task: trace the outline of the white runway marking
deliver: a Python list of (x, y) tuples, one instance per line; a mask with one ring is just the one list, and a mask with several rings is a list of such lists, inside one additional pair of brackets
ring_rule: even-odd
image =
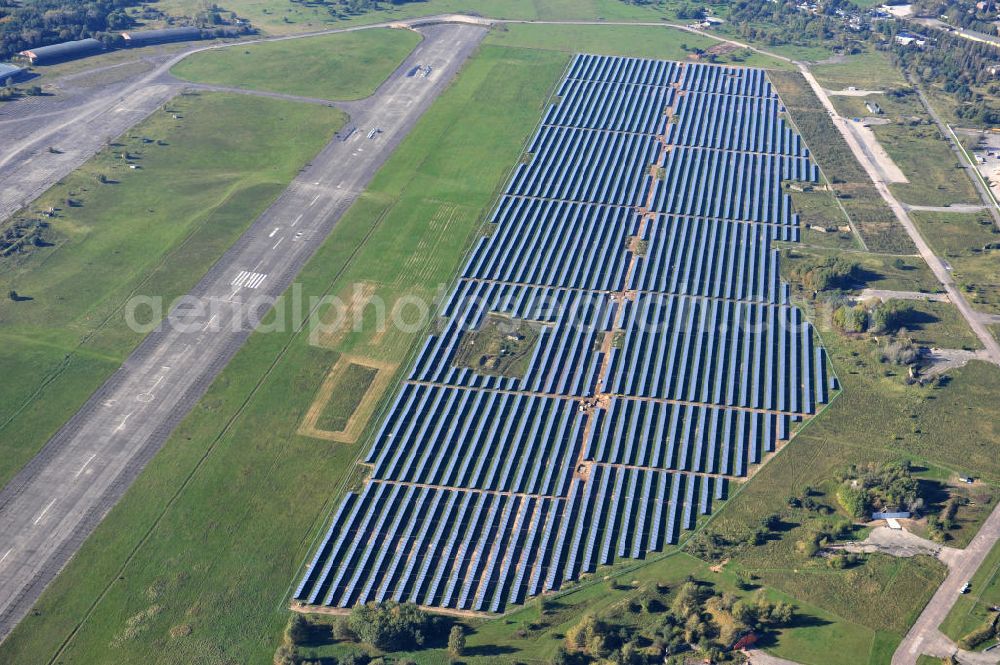
[(304, 214), (300, 214), (292, 223), (291, 226), (294, 226), (302, 219), (303, 215)]
[(56, 501), (55, 497), (41, 512), (34, 521), (34, 525), (38, 525), (48, 511)]
[[(120, 431), (124, 428), (127, 421), (133, 413), (131, 412), (122, 418), (121, 423), (117, 426), (115, 430), (116, 432)], [(141, 393), (135, 398), (141, 402), (146, 402), (151, 401), (152, 395), (145, 393)], [(149, 395), (150, 399), (146, 400), (141, 400), (138, 398), (142, 395)]]
[(310, 204), (310, 206), (312, 206), (317, 202), (321, 195), (317, 194)]
[(3, 562), (8, 556), (12, 551), (13, 548), (9, 548), (0, 559), (0, 564), (4, 563)]
[(90, 463), (96, 456), (96, 452), (90, 456), (77, 472), (74, 477), (79, 477), (87, 467)]
[(276, 227), (269, 235), (268, 237), (271, 238), (279, 231), (280, 227)]
[(284, 237), (280, 238), (279, 238), (277, 242), (272, 246), (272, 250), (277, 249), (277, 248), (281, 243), (284, 239)]
[(230, 284), (238, 289), (246, 287), (244, 288), (254, 289), (258, 288), (265, 278), (266, 278), (267, 274), (247, 271), (241, 271)]
[(203, 328), (202, 331), (209, 329), (214, 322), (217, 318), (217, 315), (213, 315)]
[(245, 285), (248, 289), (257, 289), (266, 277), (266, 274), (259, 273), (255, 273), (254, 276), (249, 279)]

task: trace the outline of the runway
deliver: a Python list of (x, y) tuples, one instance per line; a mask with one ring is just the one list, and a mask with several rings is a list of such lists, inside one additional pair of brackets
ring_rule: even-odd
[[(151, 332), (120, 368), (0, 493), (0, 638), (5, 638), (170, 435), (249, 336), (256, 313), (248, 306), (253, 298), (278, 296), (286, 290), (341, 217), (424, 112), (451, 81), (485, 35), (485, 29), (473, 25), (441, 24), (419, 27), (425, 38), (371, 98), (342, 105), (351, 115), (350, 125), (358, 130), (334, 137), (279, 197), (209, 271), (190, 293), (191, 302), (207, 311), (179, 318), (184, 323)], [(144, 90), (154, 108), (171, 89), (153, 80)], [(432, 67), (430, 77), (406, 76), (418, 64)], [(142, 103), (133, 113), (142, 114), (148, 106)], [(382, 131), (369, 138), (369, 131), (377, 126)]]

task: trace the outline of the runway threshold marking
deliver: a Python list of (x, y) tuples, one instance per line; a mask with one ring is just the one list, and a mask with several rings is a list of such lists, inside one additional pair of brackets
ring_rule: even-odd
[(49, 503), (34, 520), (34, 524), (38, 525), (48, 511), (56, 501), (54, 497)]
[(243, 270), (237, 276), (230, 284), (238, 289), (244, 288), (257, 289), (267, 276), (267, 274), (248, 271)]
[(90, 456), (80, 468), (77, 472), (74, 477), (79, 477), (89, 465), (92, 460), (96, 457), (96, 452)]

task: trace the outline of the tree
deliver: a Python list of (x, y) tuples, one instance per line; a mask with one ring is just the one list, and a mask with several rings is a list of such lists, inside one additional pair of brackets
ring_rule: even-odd
[(433, 631), (437, 621), (411, 603), (400, 604), (393, 601), (382, 603), (373, 602), (363, 605), (358, 605), (353, 608), (350, 618), (350, 628), (359, 639), (377, 648), (388, 651), (416, 648), (422, 646)]
[(349, 619), (343, 618), (339, 618), (333, 622), (333, 638), (338, 641), (354, 641), (357, 637), (351, 629)]
[(10, 290), (8, 294), (9, 299), (16, 302), (16, 301), (20, 300), (20, 297), (16, 290)]
[(448, 639), (448, 653), (453, 658), (460, 658), (464, 653), (466, 645), (466, 639), (462, 627), (458, 625), (454, 625), (450, 631)]
[(859, 520), (865, 516), (867, 509), (867, 498), (865, 492), (860, 489), (847, 484), (842, 484), (837, 491), (837, 499), (847, 513), (852, 517)]

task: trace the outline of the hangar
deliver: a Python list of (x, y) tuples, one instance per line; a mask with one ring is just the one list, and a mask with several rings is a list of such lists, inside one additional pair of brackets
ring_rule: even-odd
[(181, 41), (197, 40), (202, 39), (202, 33), (199, 28), (191, 26), (178, 27), (139, 31), (130, 31), (122, 32), (121, 36), (126, 46), (135, 48), (157, 44)]
[(0, 87), (4, 86), (8, 80), (17, 80), (25, 71), (22, 67), (9, 63), (0, 63)]
[(20, 52), (18, 55), (33, 64), (44, 65), (88, 56), (103, 51), (105, 47), (100, 40), (90, 38), (80, 40), (70, 41), (31, 49)]

